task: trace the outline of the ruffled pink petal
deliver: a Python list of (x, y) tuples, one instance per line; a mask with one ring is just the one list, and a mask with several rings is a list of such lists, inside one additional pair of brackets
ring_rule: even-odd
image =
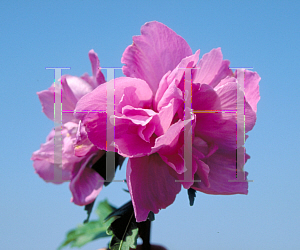
[(97, 54), (94, 50), (90, 50), (89, 53), (89, 58), (91, 62), (93, 77), (95, 80), (91, 82), (93, 83), (92, 87), (95, 88), (105, 82), (106, 82), (105, 78), (102, 72), (101, 73), (100, 62)]
[(139, 107), (140, 102), (139, 98), (135, 92), (136, 90), (136, 88), (132, 86), (131, 86), (124, 88), (124, 93), (120, 101), (119, 105), (117, 105), (117, 112), (122, 113), (123, 113), (122, 108), (126, 106)]
[(173, 203), (178, 193), (180, 192), (181, 186), (179, 182), (175, 182), (176, 178), (170, 174), (171, 169), (160, 157), (157, 153), (152, 155), (139, 158), (132, 158), (128, 160), (126, 176), (129, 192), (130, 192), (137, 222), (145, 221), (147, 218), (150, 211), (151, 211), (157, 214), (159, 210), (167, 207)]
[(79, 124), (75, 139), (73, 139), (74, 146), (74, 154), (77, 156), (84, 156), (91, 152), (96, 151), (97, 149), (94, 144), (92, 144), (87, 135), (87, 133), (84, 126), (83, 127), (81, 121), (79, 121)]
[[(185, 58), (181, 60), (181, 61), (173, 71), (168, 71), (162, 78), (159, 84), (158, 89), (155, 95), (154, 101), (153, 102), (153, 106), (154, 110), (158, 111), (158, 104), (159, 102), (163, 102), (162, 99), (170, 85), (172, 84), (177, 87), (182, 79), (184, 75), (186, 67), (187, 68), (194, 68), (199, 59), (200, 50), (199, 49), (196, 53), (191, 56)], [(160, 104), (161, 108), (162, 104)], [(180, 90), (183, 91), (183, 89)]]
[[(106, 150), (106, 129), (111, 133), (113, 132), (113, 128), (110, 123), (108, 123), (107, 122), (107, 114), (105, 113), (99, 113), (97, 114), (90, 114), (86, 116), (85, 117), (84, 123), (85, 129), (88, 135), (89, 140), (100, 149), (105, 150)], [(107, 124), (108, 124), (108, 128), (108, 129), (107, 128)]]
[[(248, 182), (229, 182), (232, 180), (236, 180), (236, 149), (230, 152), (226, 152), (219, 150), (207, 159), (206, 163), (209, 167), (210, 171), (208, 177), (210, 186), (208, 188), (204, 182), (195, 182), (192, 188), (205, 193), (210, 194), (220, 194), (224, 195), (239, 194), (248, 194)], [(240, 164), (238, 164), (238, 171), (241, 171), (243, 166)], [(246, 160), (250, 157), (246, 154), (245, 156)], [(243, 150), (243, 148), (239, 148), (238, 150)], [(247, 177), (247, 172), (245, 172), (245, 173)]]
[[(45, 181), (50, 182), (57, 183), (61, 183), (65, 181), (70, 180), (70, 176), (74, 165), (82, 159), (75, 156), (73, 150), (72, 135), (76, 130), (76, 123), (68, 123), (63, 127), (62, 134), (62, 138), (63, 142), (62, 149), (62, 166), (60, 167), (54, 164), (54, 140), (55, 132), (53, 129), (47, 137), (46, 143), (42, 144), (40, 149), (34, 152), (31, 159), (34, 161), (33, 165), (36, 171)], [(54, 176), (54, 169), (61, 171), (62, 175), (62, 180), (56, 180)]]
[[(160, 110), (158, 115), (160, 119), (160, 125), (163, 130), (162, 132), (165, 133), (169, 128), (178, 110), (182, 107), (183, 103), (183, 99), (177, 99), (175, 98), (171, 100), (170, 101), (167, 106), (162, 107)], [(162, 135), (159, 133), (155, 133), (159, 136)], [(182, 118), (180, 117), (178, 116), (178, 118)]]
[(183, 154), (182, 149), (181, 152), (176, 152), (176, 154), (164, 154), (159, 152), (160, 157), (161, 157), (164, 162), (178, 173), (180, 174), (183, 173), (185, 168)]
[(100, 66), (100, 62), (97, 54), (93, 49), (88, 52), (90, 53), (88, 53), (91, 64), (92, 69), (92, 73), (94, 77), (95, 77), (97, 73)]
[(256, 72), (252, 72), (247, 70), (245, 70), (245, 74), (244, 89), (247, 102), (249, 103), (254, 112), (257, 112), (257, 104), (260, 98), (259, 91), (259, 82), (261, 78), (260, 77)]
[(146, 155), (148, 155), (151, 151), (151, 145), (153, 145), (153, 140), (150, 140), (150, 143), (142, 138), (141, 137), (138, 133), (136, 134), (132, 133), (128, 134), (126, 132), (123, 136), (115, 139), (116, 149), (117, 147), (117, 152), (121, 155), (125, 157), (140, 157)]
[(106, 150), (106, 133), (115, 133), (115, 143), (117, 152), (125, 157), (142, 156), (146, 154), (150, 153), (152, 143), (149, 143), (141, 138), (139, 134), (139, 129), (138, 125), (132, 123), (131, 119), (116, 117), (115, 120), (115, 127), (110, 123), (105, 122), (107, 117), (106, 113), (99, 113), (99, 114), (87, 116), (84, 119), (85, 128), (88, 134), (89, 140), (100, 149)]
[(170, 70), (174, 69), (182, 59), (192, 54), (192, 50), (184, 39), (165, 25), (156, 21), (149, 22), (142, 26), (141, 31), (141, 36), (133, 36), (133, 44), (127, 47), (123, 54), (121, 61), (122, 63), (127, 64), (123, 68), (123, 73), (127, 76), (143, 79), (148, 83), (154, 93), (156, 92), (160, 81), (164, 74)]
[(237, 145), (236, 142), (237, 129), (243, 134), (244, 128), (237, 128), (236, 124), (236, 119), (234, 116), (230, 116), (227, 120), (223, 118), (222, 113), (211, 113), (215, 110), (221, 110), (222, 108), (220, 100), (215, 90), (213, 90), (209, 85), (202, 84), (198, 90), (193, 91), (193, 100), (192, 104), (194, 112), (196, 112), (196, 118), (195, 135), (200, 137), (209, 143), (214, 143), (219, 145), (223, 148), (229, 148), (233, 149), (243, 145)]
[(157, 110), (160, 111), (161, 109), (161, 108), (168, 105), (172, 99), (177, 99), (183, 101), (184, 101), (182, 91), (173, 83), (168, 86), (168, 87), (165, 91), (159, 102), (158, 101)]
[[(135, 155), (136, 154), (140, 156), (150, 152), (151, 146), (138, 135), (138, 123), (139, 125), (138, 117), (134, 118), (134, 113), (138, 112), (144, 112), (145, 118), (150, 119), (146, 109), (143, 111), (142, 108), (150, 107), (152, 102), (152, 92), (151, 90), (145, 81), (138, 79), (121, 77), (101, 85), (93, 91), (82, 98), (77, 104), (75, 117), (81, 119), (84, 125), (90, 141), (102, 150), (106, 150), (106, 129), (110, 133), (115, 133), (115, 138), (116, 148), (119, 149), (119, 153), (126, 157)], [(111, 121), (107, 123), (106, 106), (107, 106), (106, 85), (109, 84), (115, 84), (115, 99), (116, 109), (125, 113), (125, 115), (118, 113), (113, 125)], [(137, 107), (122, 106), (126, 100), (128, 86), (131, 90), (135, 89), (135, 97), (139, 101), (134, 103)], [(149, 110), (147, 111), (150, 112), (155, 113), (153, 111)], [(127, 113), (129, 117), (125, 117)]]
[(105, 82), (105, 78), (102, 72), (101, 73), (100, 62), (97, 54), (94, 50), (90, 50), (89, 53), (89, 58), (91, 63), (92, 71), (93, 76), (90, 76), (86, 73), (80, 77), (82, 79), (88, 83), (93, 89)]
[[(243, 130), (245, 124), (245, 133), (249, 132), (254, 127), (256, 120), (256, 113), (252, 109), (248, 102), (244, 100), (244, 92), (240, 90), (240, 88), (237, 89), (237, 85), (236, 78), (232, 77), (229, 77), (222, 80), (219, 86), (215, 89), (218, 95), (221, 103), (221, 109), (229, 112), (227, 112), (222, 114), (224, 119), (236, 119), (236, 114), (228, 111), (237, 109), (237, 104), (239, 105), (243, 104), (244, 106), (242, 116), (238, 115), (238, 124), (240, 124)], [(243, 119), (245, 114), (245, 120)]]
[(232, 75), (232, 71), (229, 68), (229, 61), (227, 60), (223, 60), (223, 56), (221, 50), (221, 48), (217, 48), (210, 51), (209, 53), (205, 54), (199, 62), (197, 66), (198, 69), (193, 71), (193, 82), (196, 83), (207, 84), (214, 88), (218, 84), (220, 80), (229, 75)]
[(166, 133), (155, 139), (155, 145), (152, 147), (151, 154), (153, 154), (157, 152), (165, 162), (167, 164), (178, 173), (183, 173), (184, 171), (184, 164), (182, 148), (184, 141), (181, 135), (181, 138), (180, 135), (184, 128), (184, 121), (179, 120), (179, 121), (174, 124), (172, 124), (166, 132)]
[[(72, 82), (72, 78), (70, 76), (66, 75), (63, 75), (61, 79), (61, 83), (63, 91), (63, 96), (61, 96), (65, 99), (67, 99), (70, 104), (70, 108), (69, 110), (75, 109), (76, 104), (79, 99), (75, 96), (75, 94), (70, 86), (69, 87), (68, 81), (69, 79), (69, 82)], [(66, 107), (65, 109), (67, 109)]]
[[(52, 163), (48, 161), (41, 159), (40, 159), (33, 157), (32, 160), (34, 161), (33, 164), (35, 171), (44, 181), (49, 182), (56, 184), (60, 184), (64, 182), (69, 181), (71, 178), (71, 171), (68, 169), (65, 170), (60, 168)], [(59, 181), (56, 177), (55, 179), (54, 172), (61, 173), (61, 177), (59, 177)]]
[[(66, 76), (66, 81), (73, 95), (72, 94), (72, 98), (74, 95), (76, 99), (77, 100), (75, 104), (76, 106), (77, 101), (85, 95), (93, 90), (93, 86), (92, 88), (87, 82), (80, 78), (75, 76), (67, 75)], [(66, 92), (65, 99), (70, 101), (71, 99), (71, 94), (68, 92)], [(64, 99), (64, 96), (63, 97)]]
[(140, 79), (125, 77), (121, 77), (112, 80), (101, 85), (80, 99), (76, 106), (76, 110), (75, 117), (82, 120), (87, 116), (91, 117), (97, 115), (97, 113), (106, 112), (107, 108), (107, 85), (115, 84), (114, 85), (115, 92), (110, 94), (114, 95), (115, 101), (115, 106), (116, 110), (120, 110), (119, 109), (118, 105), (124, 105), (121, 101), (125, 97), (123, 97), (125, 90), (129, 87), (135, 88), (135, 93), (139, 99), (139, 103), (137, 108), (141, 108), (150, 107), (152, 102), (152, 97), (153, 95), (151, 90), (146, 82)]
[[(62, 124), (71, 121), (76, 121), (73, 115), (74, 110), (77, 102), (81, 97), (88, 93), (92, 91), (92, 87), (88, 83), (82, 79), (78, 77), (67, 75), (61, 77), (62, 95), (61, 99), (62, 109)], [(43, 108), (43, 111), (49, 119), (54, 120), (54, 105), (55, 89), (53, 85), (49, 89), (37, 93)], [(58, 100), (58, 104), (60, 104), (60, 100)]]
[(158, 103), (161, 99), (165, 92), (169, 86), (170, 82), (169, 80), (169, 76), (171, 73), (171, 71), (168, 71), (161, 79), (159, 83), (157, 91), (153, 100), (153, 108), (155, 111), (159, 111), (157, 109)]
[(151, 148), (154, 144), (154, 138), (152, 136), (158, 126), (160, 129), (159, 119), (156, 113), (150, 109), (146, 109), (134, 108), (130, 106), (125, 106), (123, 109), (123, 116), (115, 118), (115, 142), (118, 153), (126, 157), (138, 157), (146, 155), (150, 153)]
[[(199, 60), (200, 50), (197, 50), (194, 54), (183, 59), (181, 61), (174, 70), (173, 70), (168, 78), (169, 84), (173, 81), (178, 88), (180, 83), (183, 82), (185, 74), (187, 73), (191, 74), (192, 77), (195, 69), (192, 68), (196, 67), (197, 63)], [(185, 89), (181, 88), (182, 91), (185, 91), (183, 90)]]
[(124, 119), (128, 119), (134, 123), (134, 124), (141, 125), (145, 125), (149, 123), (153, 116), (157, 115), (155, 112), (149, 109), (135, 108), (131, 106), (127, 105), (128, 106), (123, 107), (122, 112), (123, 116), (121, 117)]
[[(63, 75), (61, 79), (61, 84), (62, 90), (61, 89), (62, 114), (62, 124), (71, 121), (75, 121), (73, 114), (77, 101), (86, 94), (90, 92), (99, 85), (105, 82), (105, 78), (101, 71), (100, 67), (100, 63), (97, 55), (92, 49), (89, 53), (89, 57), (91, 62), (93, 75), (91, 78), (87, 73), (80, 77), (73, 76), (69, 75)], [(53, 84), (49, 89), (37, 93), (39, 98), (42, 105), (43, 111), (49, 119), (54, 120), (54, 108), (55, 88)], [(60, 100), (57, 101), (60, 102)]]
[(48, 89), (50, 90), (45, 90), (38, 92), (37, 93), (38, 96), (42, 106), (42, 110), (45, 115), (51, 120), (54, 120), (54, 87), (52, 86)]

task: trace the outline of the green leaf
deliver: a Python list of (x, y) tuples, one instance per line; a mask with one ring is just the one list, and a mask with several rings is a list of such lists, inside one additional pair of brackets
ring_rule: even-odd
[[(134, 212), (132, 211), (131, 215), (127, 223), (124, 223), (127, 216), (128, 215), (124, 215), (114, 221), (107, 230), (108, 235), (109, 234), (113, 236), (112, 237), (109, 247), (110, 250), (128, 250), (131, 248), (135, 249), (137, 245), (138, 231), (138, 227), (134, 216)], [(124, 228), (124, 229), (121, 235), (120, 233), (120, 228)]]
[(191, 206), (193, 206), (196, 195), (196, 190), (195, 190), (191, 188), (188, 189), (188, 194), (190, 205)]
[(62, 243), (58, 249), (61, 249), (69, 244), (70, 244), (71, 247), (80, 247), (91, 241), (98, 239), (99, 238), (106, 237), (110, 236), (106, 233), (107, 228), (109, 227), (113, 220), (113, 219), (104, 222), (104, 218), (105, 218), (115, 210), (116, 208), (111, 205), (106, 200), (101, 202), (100, 202), (97, 208), (96, 212), (99, 216), (99, 220), (95, 221), (91, 221), (87, 223), (79, 225), (78, 226), (77, 228), (72, 230), (68, 232), (66, 238), (63, 243)]
[(106, 227), (102, 225), (99, 221), (91, 221), (91, 222), (84, 224), (80, 225), (75, 229), (68, 232), (66, 239), (58, 249), (63, 249), (61, 248), (67, 245), (71, 243), (71, 247), (80, 247), (93, 240), (97, 238), (101, 235), (103, 237), (107, 237), (106, 231)]
[(105, 199), (105, 200), (99, 203), (95, 211), (97, 215), (98, 215), (100, 220), (105, 220), (106, 217), (114, 211), (118, 209), (112, 205), (108, 203), (107, 199)]

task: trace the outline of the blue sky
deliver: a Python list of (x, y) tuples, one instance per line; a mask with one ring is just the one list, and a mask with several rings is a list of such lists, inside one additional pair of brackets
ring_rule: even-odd
[[(97, 52), (103, 67), (122, 67), (120, 60), (125, 48), (132, 43), (132, 36), (140, 34), (140, 28), (145, 22), (156, 20), (166, 24), (187, 41), (194, 52), (199, 48), (202, 55), (217, 47), (221, 47), (225, 59), (230, 59), (232, 67), (252, 67), (261, 75), (260, 90), (261, 99), (258, 105), (257, 122), (246, 143), (247, 152), (251, 157), (245, 167), (254, 182), (249, 184), (249, 195), (213, 196), (198, 192), (194, 206), (190, 208), (185, 189), (178, 195), (174, 204), (159, 213), (152, 225), (151, 242), (162, 244), (170, 250), (192, 249), (300, 249), (299, 236), (300, 226), (299, 181), (299, 115), (299, 81), (300, 5), (299, 1), (104, 1), (77, 1), (2, 1), (0, 5), (0, 26), (1, 36), (0, 57), (2, 88), (0, 93), (1, 125), (1, 144), (0, 221), (0, 249), (33, 249), (53, 250), (63, 241), (66, 232), (85, 220), (86, 214), (83, 208), (70, 203), (71, 194), (67, 184), (57, 185), (46, 183), (35, 174), (30, 158), (32, 153), (40, 147), (54, 124), (42, 113), (36, 92), (48, 88), (53, 81), (54, 73), (44, 67), (72, 67), (65, 74), (81, 75), (85, 72), (91, 73), (88, 51), (92, 48)], [(118, 206), (129, 200), (129, 195), (121, 190), (126, 186), (121, 183), (114, 183), (102, 191), (97, 201), (108, 198), (111, 203)], [(104, 247), (110, 238), (88, 244), (80, 249), (86, 250)], [(123, 178), (125, 167), (116, 177)]]

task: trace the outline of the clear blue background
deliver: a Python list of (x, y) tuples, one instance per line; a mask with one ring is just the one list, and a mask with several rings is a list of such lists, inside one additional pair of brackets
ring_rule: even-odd
[[(155, 20), (162, 22), (186, 39), (193, 51), (201, 48), (201, 55), (217, 47), (221, 47), (225, 59), (230, 59), (232, 67), (252, 67), (261, 75), (260, 89), (261, 99), (258, 105), (257, 122), (246, 144), (247, 153), (251, 156), (245, 167), (254, 182), (249, 184), (249, 195), (215, 196), (198, 193), (194, 206), (190, 208), (185, 189), (178, 195), (175, 203), (158, 214), (152, 228), (151, 241), (165, 246), (170, 250), (192, 249), (300, 249), (299, 160), (299, 91), (300, 25), (299, 18), (300, 8), (299, 1), (101, 1), (0, 1), (0, 53), (1, 89), (0, 94), (1, 132), (0, 231), (0, 249), (20, 249), (53, 250), (63, 241), (66, 232), (87, 218), (83, 208), (70, 203), (71, 194), (67, 183), (62, 185), (47, 184), (35, 174), (30, 159), (32, 152), (38, 149), (54, 124), (42, 113), (36, 92), (48, 88), (53, 81), (54, 72), (44, 67), (72, 67), (64, 74), (81, 75), (85, 72), (91, 73), (88, 51), (92, 48), (98, 53), (102, 67), (122, 67), (120, 60), (125, 48), (132, 43), (132, 36), (140, 34), (140, 28), (145, 22)], [(102, 191), (97, 201), (108, 197), (110, 202), (117, 206), (121, 205), (129, 199), (129, 195), (121, 190), (126, 185), (115, 183)], [(83, 250), (94, 250), (106, 246), (109, 238), (84, 245)], [(123, 178), (125, 171), (118, 173), (117, 178)]]

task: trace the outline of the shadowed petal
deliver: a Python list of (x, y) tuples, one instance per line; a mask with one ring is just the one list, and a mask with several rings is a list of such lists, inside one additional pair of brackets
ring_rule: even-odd
[(73, 202), (77, 205), (86, 205), (94, 201), (102, 189), (104, 183), (104, 179), (93, 169), (87, 166), (87, 163), (95, 156), (91, 155), (93, 156), (88, 157), (85, 161), (77, 165), (73, 172), (73, 176), (70, 185), (70, 189), (72, 193), (73, 197), (72, 196), (71, 202)]
[[(220, 194), (224, 195), (237, 194), (248, 194), (248, 182), (230, 182), (230, 180), (236, 180), (236, 150), (232, 150), (231, 152), (225, 152), (219, 149), (216, 153), (207, 158), (206, 163), (209, 167), (210, 171), (208, 177), (210, 186), (208, 188), (205, 183), (199, 182), (195, 182), (192, 187), (197, 190), (209, 194)], [(243, 167), (241, 164), (238, 164), (238, 171), (241, 171)], [(246, 154), (245, 156), (246, 160), (250, 157)], [(244, 148), (239, 148), (239, 153)], [(247, 177), (247, 172), (245, 172), (245, 173)]]

